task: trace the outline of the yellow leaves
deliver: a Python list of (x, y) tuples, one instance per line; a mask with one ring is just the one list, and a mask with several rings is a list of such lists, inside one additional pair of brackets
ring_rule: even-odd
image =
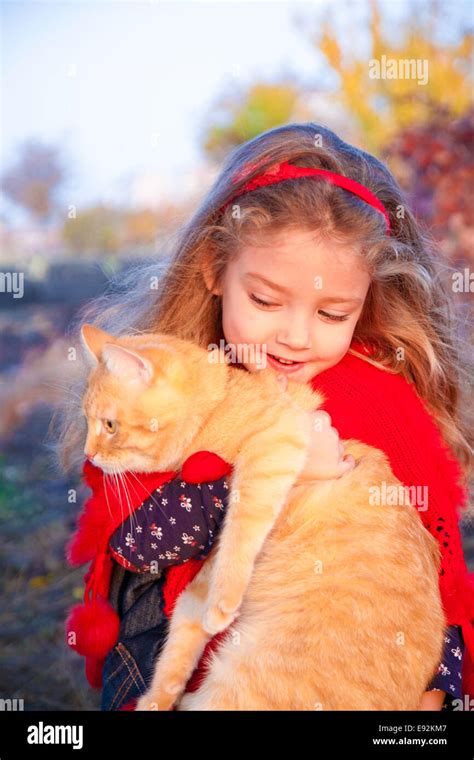
[(371, 0), (370, 4), (371, 8), (370, 32), (372, 43), (372, 56), (376, 58), (380, 57), (384, 51), (384, 42), (381, 33), (381, 19), (376, 0)]
[(327, 26), (325, 24), (325, 30), (322, 35), (319, 43), (319, 47), (321, 51), (325, 56), (329, 64), (338, 72), (342, 72), (343, 69), (341, 51), (339, 44), (336, 37), (331, 35)]
[[(369, 19), (349, 2), (342, 1), (327, 8), (319, 20), (318, 37), (315, 45), (329, 68), (337, 75), (337, 84), (331, 93), (325, 89), (327, 71), (322, 73), (321, 84), (310, 94), (334, 104), (336, 112), (344, 111), (363, 135), (366, 149), (380, 153), (399, 129), (414, 123), (428, 123), (441, 109), (447, 109), (454, 117), (465, 112), (471, 103), (473, 36), (466, 35), (454, 43), (438, 43), (436, 33), (446, 22), (436, 2), (424, 10), (408, 6), (404, 18), (395, 29), (386, 22), (383, 5), (377, 0), (369, 0)], [(236, 94), (233, 90), (225, 94), (216, 105), (220, 117), (207, 130), (203, 148), (218, 161), (230, 149), (262, 132), (293, 120), (305, 121), (315, 119), (315, 108), (297, 84), (285, 81), (278, 84), (256, 83), (245, 92)], [(395, 77), (382, 74), (374, 78), (370, 75), (372, 61), (380, 62), (386, 59), (401, 70)], [(359, 41), (367, 46), (361, 52)]]
[(242, 135), (243, 139), (247, 139), (260, 132), (281, 124), (289, 119), (296, 99), (296, 92), (293, 86), (258, 84), (252, 87), (245, 102), (238, 110), (235, 116), (234, 127), (238, 134)]
[[(342, 55), (342, 51), (351, 50), (350, 41), (339, 39), (336, 29), (326, 17), (317, 46), (330, 66), (341, 77), (334, 97), (343, 105), (365, 135), (367, 148), (379, 152), (398, 130), (410, 124), (428, 122), (439, 109), (446, 109), (455, 117), (465, 112), (471, 103), (472, 93), (472, 57), (474, 46), (473, 36), (466, 33), (458, 43), (439, 45), (432, 32), (439, 21), (435, 4), (430, 9), (428, 18), (406, 18), (402, 44), (396, 47), (391, 40), (389, 28), (383, 32), (380, 6), (377, 0), (370, 0), (369, 56)], [(368, 75), (375, 61), (381, 68), (377, 76)]]
[(461, 41), (458, 47), (456, 52), (457, 56), (461, 59), (466, 59), (471, 58), (474, 51), (474, 35), (470, 34), (466, 34)]
[(276, 84), (257, 83), (252, 86), (246, 94), (235, 102), (226, 100), (223, 105), (227, 115), (227, 122), (225, 126), (218, 125), (211, 128), (204, 144), (205, 150), (217, 158), (232, 146), (247, 141), (262, 132), (292, 120), (298, 101), (298, 91), (295, 85), (286, 83)]

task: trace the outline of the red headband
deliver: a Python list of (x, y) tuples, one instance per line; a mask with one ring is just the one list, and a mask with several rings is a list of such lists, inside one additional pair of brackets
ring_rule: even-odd
[[(268, 185), (275, 184), (281, 181), (303, 177), (322, 177), (334, 184), (356, 195), (383, 214), (386, 222), (387, 231), (389, 235), (391, 227), (389, 216), (385, 207), (377, 197), (367, 188), (363, 185), (345, 176), (327, 170), (307, 167), (297, 167), (286, 162), (282, 162), (271, 167), (262, 174), (252, 179), (239, 191), (228, 200), (220, 210), (221, 212), (236, 198), (246, 192)], [(255, 168), (258, 164), (249, 167), (242, 171), (232, 180), (234, 184)]]

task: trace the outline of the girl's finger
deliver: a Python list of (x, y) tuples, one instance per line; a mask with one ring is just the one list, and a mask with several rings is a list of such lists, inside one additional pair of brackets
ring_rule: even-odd
[(313, 413), (313, 424), (314, 430), (321, 431), (319, 430), (325, 429), (331, 426), (331, 418), (329, 414), (322, 410), (321, 411), (317, 411)]

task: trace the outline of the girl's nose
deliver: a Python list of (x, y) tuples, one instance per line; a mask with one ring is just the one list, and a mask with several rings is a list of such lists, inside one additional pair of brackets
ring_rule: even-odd
[(305, 327), (295, 325), (294, 327), (290, 326), (279, 332), (276, 339), (277, 343), (282, 344), (293, 350), (311, 349), (311, 339), (309, 330)]

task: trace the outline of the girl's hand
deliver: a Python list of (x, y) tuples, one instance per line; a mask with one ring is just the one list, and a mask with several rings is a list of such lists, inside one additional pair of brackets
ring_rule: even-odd
[(442, 708), (446, 694), (446, 692), (441, 690), (431, 690), (424, 693), (420, 704), (419, 711), (440, 711)]
[(355, 458), (351, 455), (344, 455), (344, 446), (340, 439), (337, 431), (331, 424), (331, 417), (326, 411), (317, 411), (312, 414), (313, 418), (313, 432), (307, 460), (298, 480), (329, 480), (341, 477), (355, 467)]

